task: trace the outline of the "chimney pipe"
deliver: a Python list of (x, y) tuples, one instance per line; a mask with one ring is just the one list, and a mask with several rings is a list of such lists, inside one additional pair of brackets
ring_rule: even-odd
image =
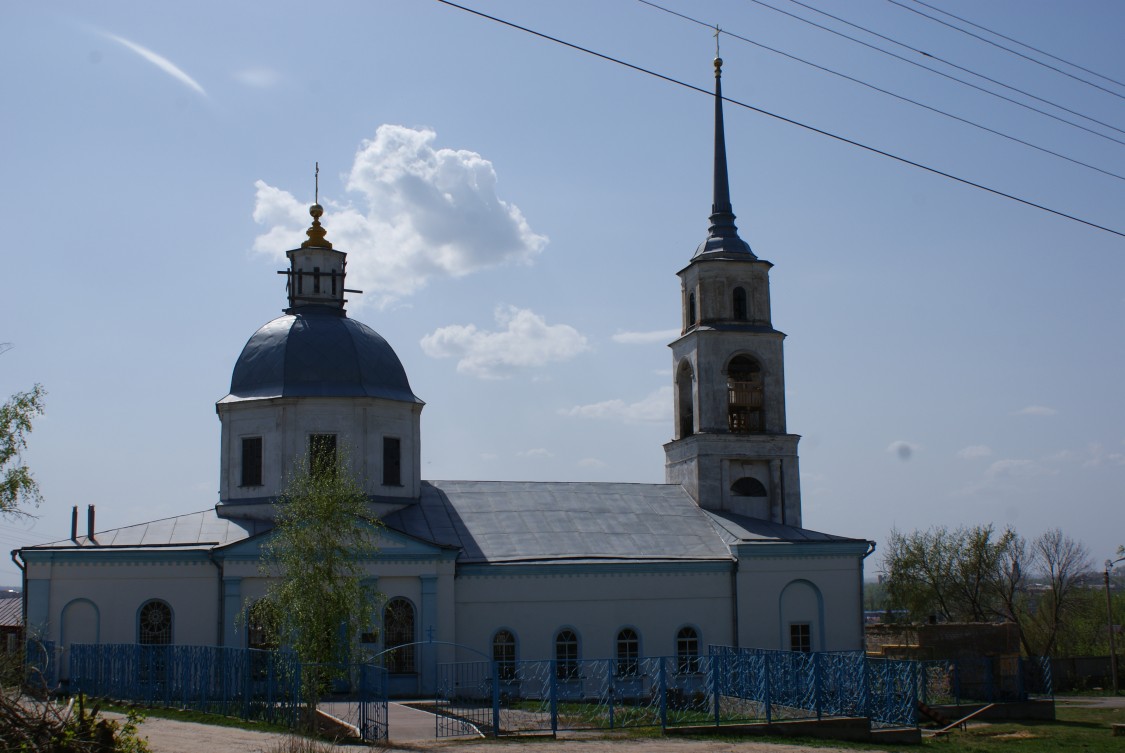
[(71, 539), (77, 543), (78, 510), (78, 506), (76, 505), (72, 508), (71, 531)]
[(88, 540), (92, 543), (96, 543), (94, 538), (95, 526), (95, 506), (91, 503), (88, 507), (88, 514), (87, 518), (88, 528)]

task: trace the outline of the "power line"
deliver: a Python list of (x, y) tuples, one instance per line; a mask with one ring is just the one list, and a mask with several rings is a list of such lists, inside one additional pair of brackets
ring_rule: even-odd
[[(878, 52), (989, 95), (1032, 111), (1113, 142), (1125, 145), (1124, 141), (1028, 104), (927, 66), (903, 56), (856, 38), (849, 35), (758, 0), (749, 0), (764, 7), (861, 45)], [(928, 53), (918, 50), (919, 54), (930, 57)]]
[[(1054, 102), (972, 70), (897, 40), (814, 7), (798, 0), (787, 0), (790, 2), (848, 25), (921, 55), (926, 56), (959, 70), (1051, 106), (1124, 134), (1124, 130)], [(751, 0), (753, 2), (770, 7), (760, 0)]]
[(896, 0), (887, 0), (889, 3), (978, 40), (986, 43), (1075, 80), (1116, 97), (1125, 99), (1125, 96), (1056, 67), (993, 41), (943, 20), (930, 15)]
[[(1125, 233), (1033, 202), (908, 159), (824, 130), (728, 97), (722, 97), (726, 102), (865, 150), (987, 192), (1120, 237), (1125, 238)], [(625, 67), (708, 96), (714, 96), (713, 92), (672, 77), (581, 46), (448, 0), (437, 0), (437, 2), (512, 28)]]
[[(955, 19), (961, 22), (1031, 50), (1047, 57), (1078, 69), (1125, 88), (1125, 83), (1073, 62), (1057, 56), (1026, 43), (947, 11), (922, 0), (913, 0), (918, 4)], [(990, 40), (984, 39), (991, 44), (996, 44)], [(1016, 51), (1008, 50), (1018, 55)], [(1041, 64), (1041, 61), (1033, 61)], [(1083, 79), (1078, 79), (1089, 83)]]
[[(889, 96), (925, 109), (1039, 151), (1120, 180), (1125, 180), (1124, 176), (1062, 154), (984, 125), (888, 90), (835, 70), (774, 48), (726, 29), (719, 31), (731, 37), (852, 82)], [(710, 29), (714, 27), (711, 24), (662, 6), (650, 0), (637, 0), (642, 4)]]

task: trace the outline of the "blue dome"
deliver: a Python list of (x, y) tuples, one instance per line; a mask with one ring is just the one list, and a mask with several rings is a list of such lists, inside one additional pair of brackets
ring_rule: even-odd
[(300, 313), (284, 315), (264, 325), (248, 340), (234, 368), (229, 395), (220, 402), (287, 397), (375, 397), (408, 402), (422, 403), (412, 392), (403, 366), (391, 346), (377, 333), (362, 323), (348, 318), (338, 309), (306, 307)]

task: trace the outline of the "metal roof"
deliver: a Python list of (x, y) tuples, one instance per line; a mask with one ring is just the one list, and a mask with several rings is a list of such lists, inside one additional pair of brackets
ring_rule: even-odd
[[(387, 527), (419, 540), (460, 550), (458, 564), (613, 562), (731, 561), (733, 545), (751, 543), (857, 543), (862, 541), (727, 513), (701, 510), (680, 485), (577, 482), (511, 482), (437, 481), (422, 483), (421, 499), (384, 517)], [(227, 545), (270, 530), (274, 524), (265, 520), (218, 517), (214, 509), (95, 533), (93, 543), (86, 536), (24, 548), (28, 551), (65, 550), (89, 552), (127, 549), (206, 550)]]
[(397, 355), (383, 337), (362, 323), (347, 317), (341, 309), (307, 306), (298, 313), (284, 315), (264, 325), (248, 340), (234, 367), (230, 392), (220, 403), (283, 397), (377, 397), (408, 402), (421, 402), (411, 391), (405, 371)]
[(805, 529), (765, 520), (746, 517), (727, 512), (705, 511), (726, 543), (730, 545), (751, 542), (821, 542), (830, 543), (867, 542), (863, 539), (854, 539)]
[(423, 483), (420, 502), (386, 516), (385, 525), (415, 537), (463, 549), (458, 563), (555, 562), (622, 560), (730, 560), (730, 551), (707, 518), (680, 486), (661, 484), (437, 481)]
[(18, 627), (23, 625), (23, 605), (22, 594), (19, 593), (0, 595), (0, 627)]
[(104, 531), (95, 532), (92, 542), (85, 536), (24, 548), (29, 550), (46, 549), (148, 548), (207, 548), (233, 543), (272, 528), (273, 524), (267, 521), (244, 519), (226, 519), (218, 517), (214, 509), (202, 511)]

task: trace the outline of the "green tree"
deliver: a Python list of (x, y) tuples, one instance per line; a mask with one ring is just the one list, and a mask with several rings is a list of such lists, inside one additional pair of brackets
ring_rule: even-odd
[(1010, 620), (1018, 626), (1022, 650), (1029, 655), (1059, 655), (1092, 645), (1091, 625), (1094, 602), (1084, 584), (1093, 566), (1086, 548), (1055, 528), (1029, 542), (1009, 528), (997, 535), (991, 525), (964, 528), (938, 527), (906, 534), (892, 530), (886, 549), (887, 590), (892, 608), (905, 609), (913, 620), (924, 620), (931, 616), (950, 621), (979, 621)]
[(1028, 567), (1040, 582), (1024, 601), (1024, 608), (1015, 610), (1013, 618), (1019, 626), (1024, 649), (1030, 655), (1055, 655), (1059, 646), (1073, 640), (1069, 635), (1081, 622), (1082, 609), (1090, 600), (1082, 598), (1086, 579), (1092, 569), (1092, 561), (1086, 547), (1067, 536), (1059, 528), (1047, 531), (1031, 543)]
[(996, 618), (999, 606), (997, 596), (998, 575), (1018, 538), (1014, 531), (1006, 529), (997, 536), (992, 525), (952, 528), (938, 527), (906, 534), (893, 529), (888, 540), (884, 562), (887, 573), (887, 595), (893, 608), (906, 610), (913, 620), (923, 620), (932, 616), (951, 621), (986, 621)]
[(37, 506), (41, 500), (39, 488), (30, 470), (22, 461), (21, 456), (27, 445), (27, 436), (32, 430), (32, 420), (44, 412), (46, 390), (37, 383), (31, 390), (14, 394), (0, 408), (0, 515), (29, 515), (24, 506)]
[(379, 595), (364, 585), (364, 564), (378, 553), (376, 541), (382, 524), (370, 513), (363, 487), (350, 470), (347, 452), (335, 453), (335, 447), (312, 447), (310, 454), (294, 463), (276, 506), (275, 529), (262, 549), (261, 571), (272, 578), (266, 597), (251, 606), (250, 622), (272, 634), (266, 640), (291, 648), (305, 668), (302, 674), (310, 721), (320, 691), (328, 680), (340, 674), (329, 666), (346, 662), (359, 632), (370, 627)]

